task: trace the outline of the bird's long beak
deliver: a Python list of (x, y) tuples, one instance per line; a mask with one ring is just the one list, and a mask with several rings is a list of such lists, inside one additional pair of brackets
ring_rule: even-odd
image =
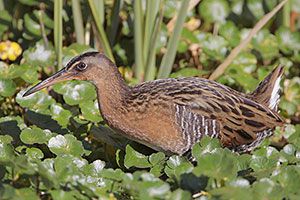
[(74, 79), (71, 77), (75, 74), (74, 73), (67, 71), (66, 68), (64, 68), (62, 69), (48, 78), (43, 81), (42, 81), (31, 88), (24, 93), (23, 96), (24, 97), (34, 93), (42, 89), (50, 86), (56, 83), (64, 81)]

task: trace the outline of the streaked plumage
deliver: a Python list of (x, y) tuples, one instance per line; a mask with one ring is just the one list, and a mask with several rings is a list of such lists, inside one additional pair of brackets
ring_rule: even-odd
[[(93, 52), (81, 55), (71, 60), (63, 70), (54, 75), (55, 81), (51, 77), (29, 90), (25, 95), (29, 94), (59, 81), (72, 79), (89, 80), (96, 86), (101, 114), (110, 126), (127, 137), (144, 144), (157, 150), (161, 150), (168, 153), (184, 154), (205, 135), (221, 139), (223, 146), (238, 152), (250, 151), (259, 145), (264, 138), (270, 136), (275, 127), (283, 125), (283, 121), (277, 112), (277, 106), (279, 99), (279, 84), (283, 71), (282, 67), (275, 68), (258, 87), (252, 94), (243, 94), (216, 82), (205, 79), (192, 77), (190, 78), (164, 79), (147, 82), (131, 87), (126, 85), (116, 66), (103, 54)], [(84, 69), (78, 65), (83, 63), (87, 66)]]

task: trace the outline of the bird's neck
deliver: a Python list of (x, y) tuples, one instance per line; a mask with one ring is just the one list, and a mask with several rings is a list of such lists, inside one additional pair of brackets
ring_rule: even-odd
[(119, 121), (122, 120), (122, 111), (125, 107), (124, 102), (126, 95), (130, 92), (130, 88), (125, 82), (123, 78), (117, 69), (116, 67), (113, 72), (105, 74), (106, 75), (100, 74), (96, 76), (100, 77), (96, 79), (93, 82), (96, 87), (98, 99), (99, 107), (101, 113), (103, 117), (108, 123), (108, 124), (113, 125)]

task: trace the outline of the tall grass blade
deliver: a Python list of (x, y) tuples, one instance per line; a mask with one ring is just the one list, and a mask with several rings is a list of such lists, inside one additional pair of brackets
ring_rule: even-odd
[(160, 8), (160, 12), (155, 24), (154, 31), (152, 32), (150, 45), (149, 52), (147, 58), (146, 66), (145, 79), (146, 81), (153, 80), (154, 80), (156, 71), (156, 49), (159, 37), (159, 35), (161, 28), (163, 17), (164, 8), (163, 7), (164, 3), (165, 2), (161, 1)]
[(119, 14), (121, 7), (122, 9), (123, 4), (123, 0), (115, 0), (113, 5), (111, 17), (111, 23), (109, 28), (108, 33), (110, 37), (109, 38), (110, 45), (113, 46), (115, 44), (115, 40), (117, 33), (120, 20)]
[[(99, 12), (96, 8), (96, 6), (94, 2), (94, 0), (88, 0), (89, 6), (92, 13), (93, 18), (97, 28), (98, 34), (99, 32), (100, 40), (103, 46), (104, 52), (110, 59), (114, 61), (114, 59), (111, 48), (109, 43), (105, 32), (103, 27), (102, 23), (104, 19), (100, 19), (99, 16), (102, 16), (97, 12)], [(98, 8), (99, 10), (99, 7)]]
[(1, 11), (5, 9), (3, 0), (0, 0), (0, 9)]
[(85, 43), (84, 38), (84, 29), (82, 15), (80, 1), (76, 0), (72, 0), (72, 10), (74, 23), (76, 38), (77, 43), (82, 44), (84, 44)]
[(167, 78), (171, 72), (175, 57), (180, 37), (183, 27), (184, 22), (187, 14), (189, 3), (190, 0), (186, 0), (182, 1), (178, 16), (176, 21), (174, 30), (168, 42), (166, 54), (163, 57), (159, 70), (158, 74), (158, 78)]
[(135, 58), (135, 62), (134, 73), (139, 82), (142, 82), (144, 78), (144, 70), (145, 70), (143, 58), (143, 16), (142, 9), (141, 0), (135, 0), (134, 3), (134, 38)]
[(62, 19), (63, 1), (64, 0), (54, 0), (54, 42), (55, 50), (57, 58), (57, 70), (61, 68), (62, 66), (62, 42), (63, 32)]
[(97, 16), (100, 20), (101, 24), (103, 25), (105, 18), (104, 2), (104, 0), (94, 0), (95, 10), (96, 8), (97, 14), (99, 16)]
[(289, 2), (291, 1), (287, 2), (283, 8), (283, 25), (287, 27), (290, 27), (290, 22), (291, 6), (291, 2)]
[(145, 23), (144, 30), (145, 28), (144, 34), (144, 38), (143, 43), (144, 41), (143, 52), (143, 59), (146, 61), (149, 54), (150, 47), (152, 43), (151, 38), (154, 28), (156, 17), (158, 13), (160, 2), (160, 0), (155, 0), (157, 1), (146, 1), (146, 10)]

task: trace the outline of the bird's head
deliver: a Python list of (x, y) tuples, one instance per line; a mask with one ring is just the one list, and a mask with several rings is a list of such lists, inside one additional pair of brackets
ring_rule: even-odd
[(110, 69), (115, 68), (111, 66), (114, 65), (105, 55), (98, 52), (88, 52), (80, 55), (74, 58), (67, 63), (66, 66), (59, 71), (43, 81), (42, 81), (31, 88), (24, 93), (23, 96), (27, 96), (38, 91), (42, 89), (50, 86), (56, 83), (69, 80), (94, 80), (100, 77), (96, 77), (99, 73), (105, 76), (108, 72), (107, 70), (112, 70)]

